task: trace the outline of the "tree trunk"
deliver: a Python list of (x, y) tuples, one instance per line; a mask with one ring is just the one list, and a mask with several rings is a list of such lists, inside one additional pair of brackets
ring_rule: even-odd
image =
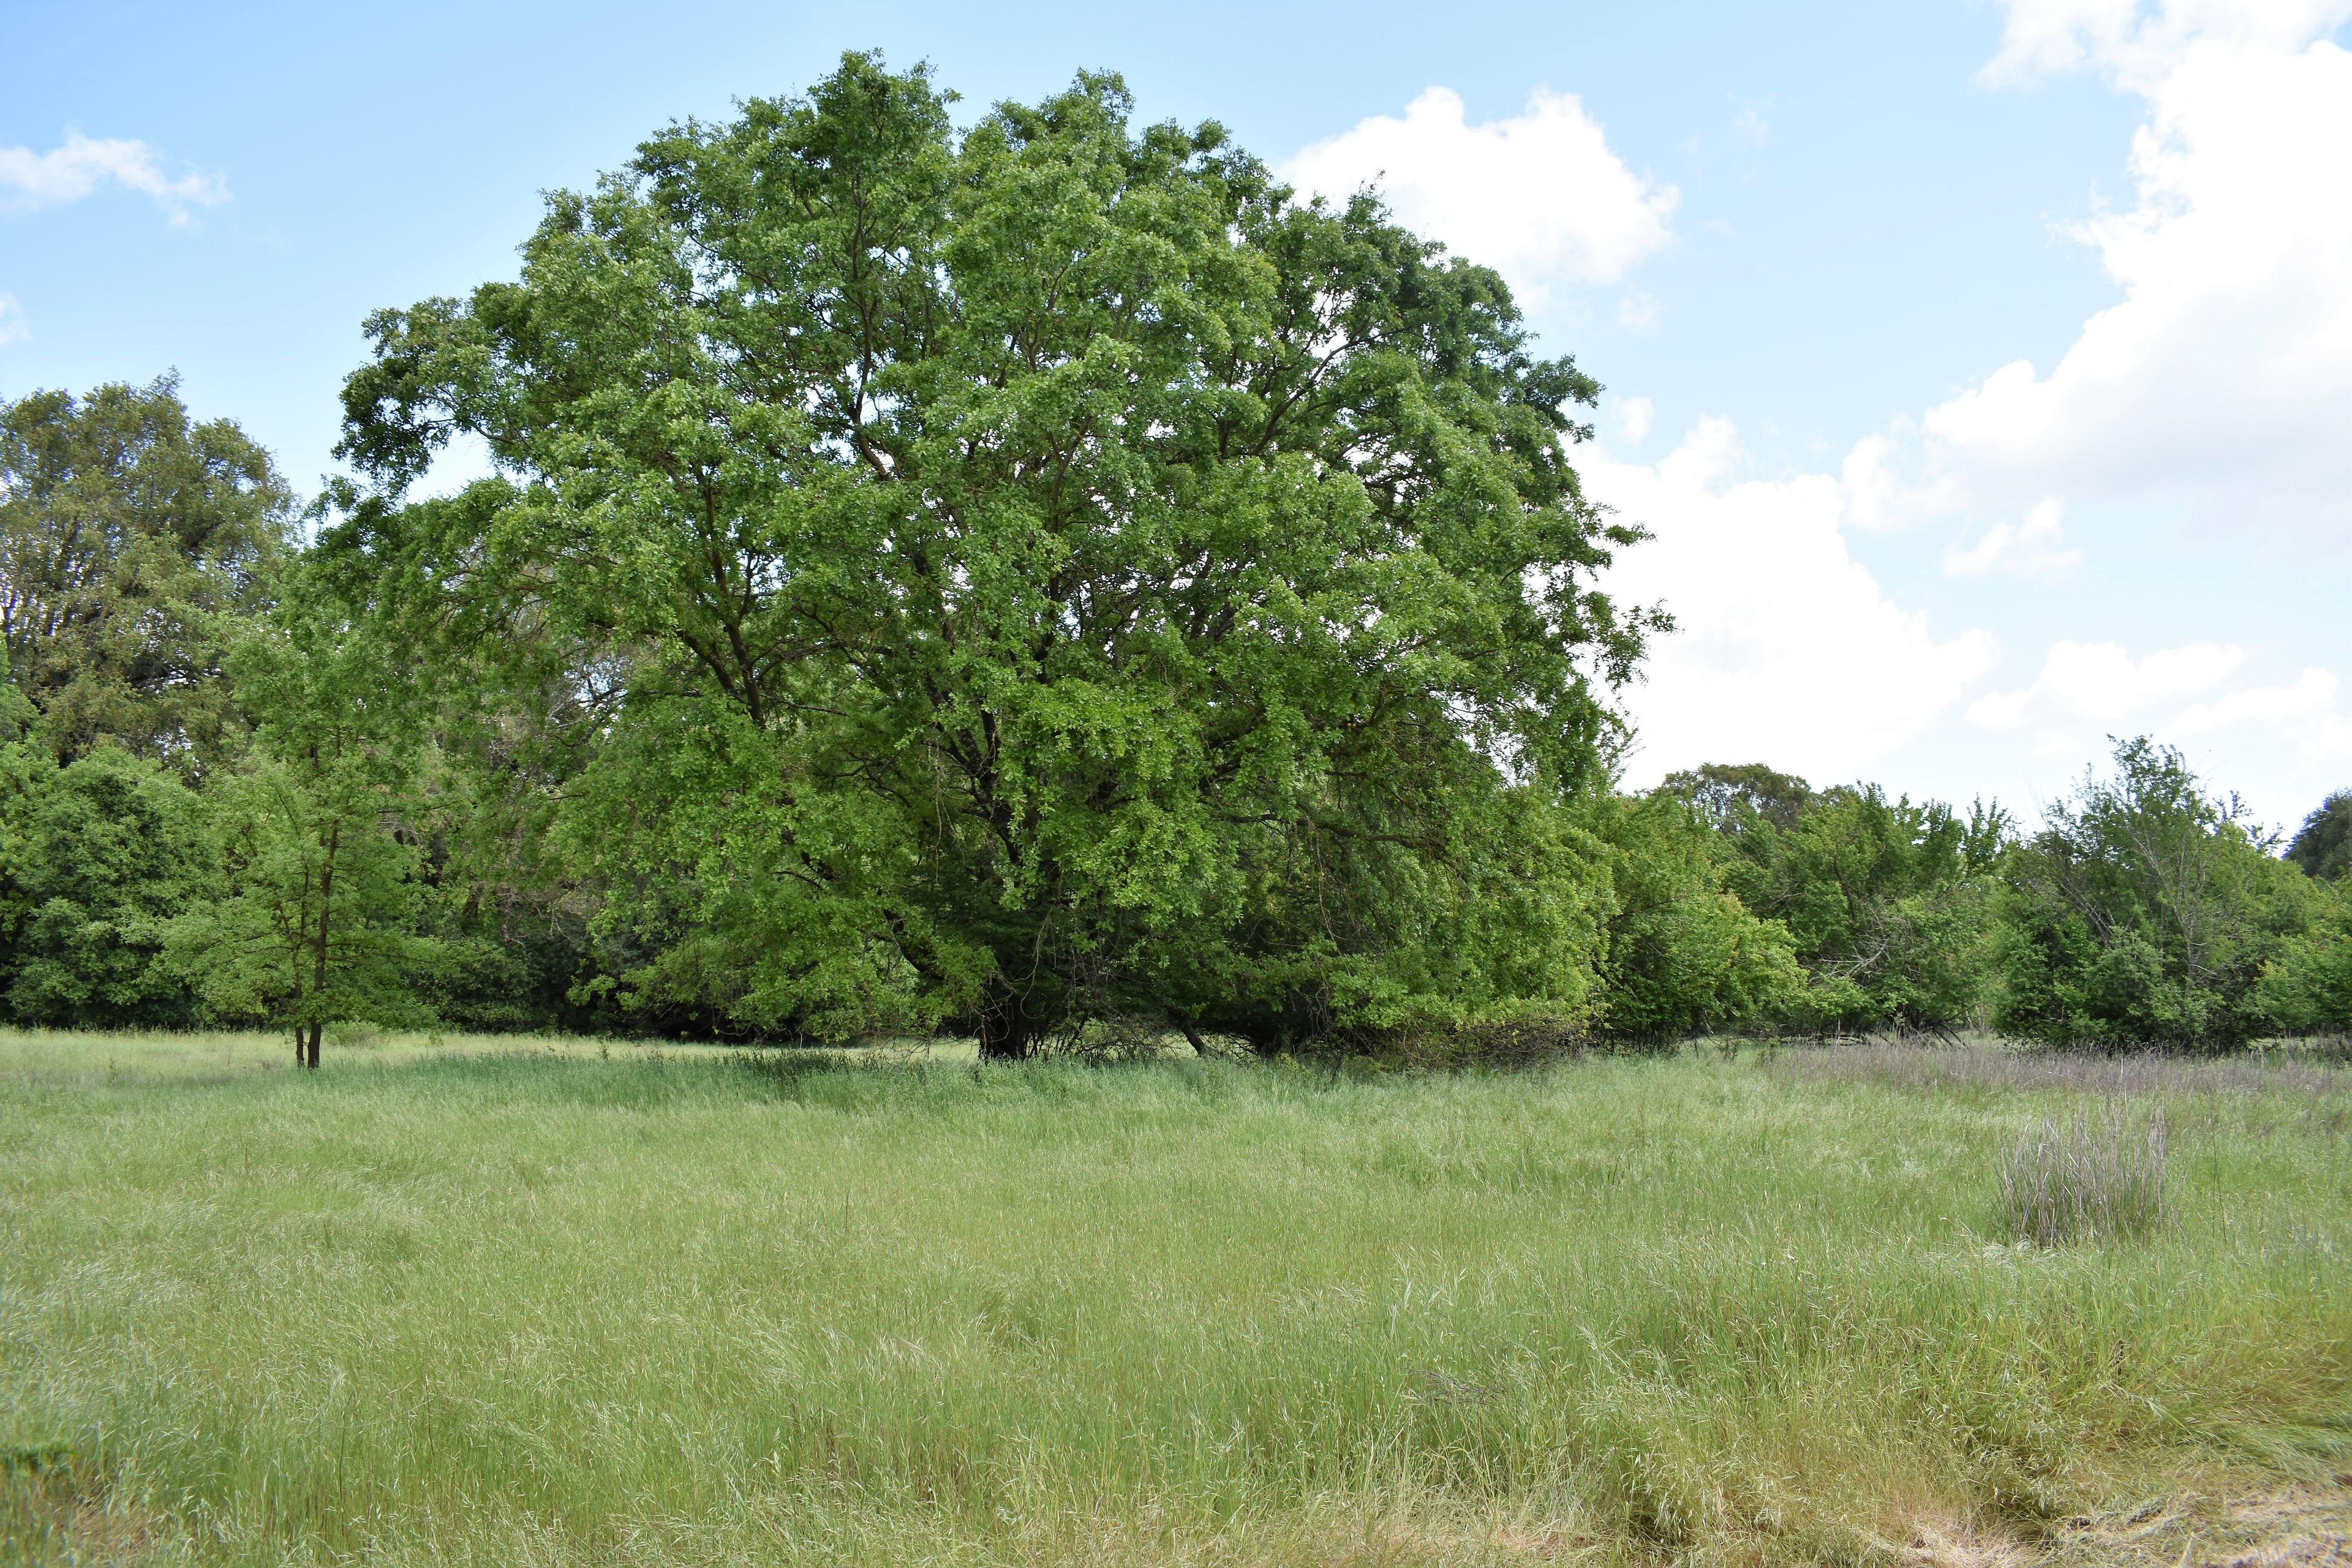
[(992, 988), (980, 1016), (979, 1053), (981, 1059), (990, 1061), (1016, 1061), (1029, 1058), (1034, 1048), (1034, 1026), (1023, 996), (1012, 992)]
[(1211, 1052), (1194, 1022), (1188, 1016), (1171, 1012), (1170, 1016), (1178, 1026), (1188, 1043), (1195, 1051), (1197, 1057), (1204, 1060), (1210, 1058)]
[(331, 889), (340, 839), (340, 820), (330, 830), (320, 885), (320, 910), (313, 952), (312, 1012), (307, 1046), (307, 1068), (316, 1070), (320, 1065), (324, 1001), (331, 942)]

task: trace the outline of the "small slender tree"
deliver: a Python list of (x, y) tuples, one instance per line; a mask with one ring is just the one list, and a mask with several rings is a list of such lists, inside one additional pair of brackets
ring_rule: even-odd
[(388, 801), (380, 788), (332, 767), (316, 769), (264, 758), (218, 785), (215, 806), (227, 895), (173, 921), (173, 949), (215, 1016), (252, 1020), (291, 1029), (298, 1065), (318, 1068), (326, 1026), (351, 1018), (404, 1023), (423, 1016), (414, 984), (439, 958), (438, 944), (413, 932), (426, 887), (416, 878), (416, 852), (386, 828)]
[(226, 895), (173, 921), (170, 949), (215, 1016), (272, 1023), (293, 1032), (298, 1064), (316, 1069), (327, 1025), (351, 1018), (407, 1023), (425, 1016), (415, 985), (445, 958), (441, 944), (416, 932), (428, 886), (419, 878), (419, 849), (403, 826), (414, 802), (422, 731), (397, 656), (341, 614), (332, 596), (298, 573), (278, 612), (231, 655), (242, 698), (258, 721), (257, 743), (236, 773), (215, 782), (213, 797)]

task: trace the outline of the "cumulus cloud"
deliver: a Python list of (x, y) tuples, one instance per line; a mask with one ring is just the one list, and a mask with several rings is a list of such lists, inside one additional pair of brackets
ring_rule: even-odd
[(2336, 759), (2352, 755), (2352, 721), (2340, 708), (2341, 682), (2330, 669), (2307, 666), (2292, 683), (2237, 684), (2248, 655), (2235, 645), (2200, 642), (2164, 649), (2136, 658), (2117, 644), (2060, 641), (2052, 647), (2036, 679), (2025, 688), (1979, 697), (1967, 710), (1970, 722), (1985, 731), (2011, 733), (2044, 763), (2076, 765), (2097, 759), (2111, 735), (2147, 734), (2200, 752), (2208, 767), (2227, 761), (2232, 781), (2261, 781), (2255, 792), (2273, 811), (2292, 811), (2294, 799), (2330, 788)]
[(2084, 552), (2065, 546), (2063, 525), (2063, 504), (2053, 499), (2038, 503), (2021, 523), (1997, 522), (1970, 546), (1948, 552), (1943, 559), (1943, 571), (1952, 575), (1984, 576), (1997, 573), (2031, 579), (2047, 579), (2063, 576), (2083, 562)]
[(1614, 426), (1627, 442), (1637, 445), (1646, 439), (1654, 424), (1654, 405), (1650, 398), (1640, 396), (1633, 396), (1619, 400), (1614, 408)]
[(1978, 505), (2008, 506), (2053, 493), (2076, 499), (2184, 497), (2210, 521), (2250, 523), (2352, 543), (2352, 56), (2323, 35), (2352, 14), (2351, 0), (2172, 0), (2149, 9), (2127, 0), (2009, 0), (2004, 43), (1987, 75), (2007, 84), (2054, 70), (2096, 69), (2147, 104), (2130, 156), (2133, 204), (2074, 226), (2071, 234), (2096, 248), (2123, 299), (2091, 320), (2047, 373), (2022, 360), (2000, 367), (1923, 417), (1929, 464)]
[(19, 304), (13, 295), (0, 292), (0, 347), (27, 338), (30, 334)]
[(2168, 733), (2181, 736), (2196, 735), (2248, 723), (2276, 725), (2300, 721), (2325, 720), (2334, 710), (2340, 683), (2332, 672), (2320, 668), (2305, 668), (2293, 685), (2249, 688), (2188, 708), (2165, 725)]
[(1849, 499), (1840, 480), (1825, 475), (1741, 481), (1739, 437), (1728, 420), (1705, 419), (1656, 465), (1628, 464), (1598, 453), (1580, 464), (1589, 492), (1654, 531), (1653, 541), (1623, 552), (1608, 585), (1628, 602), (1664, 602), (1683, 628), (1656, 643), (1644, 682), (1627, 698), (1643, 742), (1631, 782), (1645, 784), (1668, 771), (1708, 762), (1763, 760), (1820, 779), (1852, 778), (1916, 736), (1950, 709), (1993, 662), (1992, 639), (1979, 630), (1937, 639), (1923, 614), (1896, 605), (1849, 551), (1843, 529)]
[(1521, 116), (1470, 125), (1460, 96), (1446, 88), (1432, 86), (1408, 106), (1402, 118), (1374, 115), (1342, 134), (1307, 146), (1281, 169), (1297, 188), (1341, 200), (1368, 184), (1379, 188), (1402, 222), (1468, 259), (1498, 268), (1525, 299), (1539, 305), (1554, 289), (1618, 284), (1635, 265), (1669, 244), (1678, 192), (1633, 173), (1608, 145), (1602, 129), (1574, 96), (1537, 90)]
[(61, 145), (43, 153), (26, 146), (0, 147), (0, 212), (23, 213), (80, 201), (110, 183), (150, 196), (175, 225), (188, 223), (192, 207), (215, 205), (228, 198), (226, 184), (218, 176), (190, 173), (174, 177), (164, 173), (155, 150), (141, 140), (93, 139), (72, 131)]
[[(2063, 229), (2099, 258), (2117, 290), (2054, 363), (1955, 366), (1979, 378), (1934, 407), (1896, 416), (1828, 472), (1748, 479), (1731, 425), (1708, 419), (1654, 465), (1580, 449), (1588, 491), (1656, 533), (1612, 569), (1610, 587), (1629, 601), (1665, 603), (1685, 629), (1663, 640), (1628, 703), (1642, 735), (1631, 784), (1705, 761), (1762, 759), (1822, 780), (1858, 776), (1875, 767), (1948, 767), (1962, 788), (2006, 774), (2005, 790), (2042, 788), (2053, 765), (2094, 761), (2108, 734), (2149, 732), (2227, 746), (2234, 780), (2264, 776), (2281, 798), (2330, 783), (2352, 750), (2352, 717), (2332, 671), (2252, 670), (2243, 648), (2215, 640), (2136, 653), (2114, 642), (2036, 637), (2040, 671), (2011, 689), (1983, 690), (1995, 653), (1988, 634), (1940, 626), (1890, 596), (1848, 546), (1860, 533), (1929, 524), (1950, 531), (1947, 574), (2053, 579), (2083, 562), (2065, 532), (2070, 506), (2178, 500), (2207, 518), (2352, 544), (2352, 57), (2328, 36), (2352, 14), (2352, 0), (2004, 0), (2004, 41), (1982, 79), (2012, 89), (2055, 72), (2095, 71), (2143, 106), (2124, 200)], [(1454, 93), (1432, 88), (1398, 117), (1376, 117), (1301, 153), (1284, 171), (1300, 188), (1339, 196), (1377, 184), (1406, 223), (1504, 272), (1532, 302), (1566, 289), (1610, 289), (1621, 324), (1640, 326), (1656, 308), (1631, 281), (1634, 268), (1672, 241), (1678, 194), (1629, 169), (1576, 99), (1539, 92), (1519, 117), (1473, 126)], [(1655, 411), (1629, 398), (1605, 426), (1626, 449), (1648, 438)]]
[(2050, 731), (2050, 742), (2073, 750), (2084, 726), (2111, 728), (2146, 718), (2152, 708), (2183, 698), (2213, 690), (2245, 661), (2245, 650), (2231, 645), (2196, 643), (2152, 653), (2136, 660), (2118, 644), (2059, 641), (2051, 649), (2036, 679), (2024, 689), (1982, 696), (1968, 709), (1970, 721), (1991, 730), (2008, 730), (2036, 724)]
[(2124, 77), (2162, 73), (2172, 57), (2198, 40), (2211, 40), (2275, 49), (2293, 49), (2339, 26), (2352, 13), (2347, 0), (2162, 0), (2152, 6), (2142, 0), (2003, 0), (2006, 11), (2001, 47), (1979, 75), (1990, 86), (2015, 86), (2040, 77), (2088, 68), (2105, 68)]

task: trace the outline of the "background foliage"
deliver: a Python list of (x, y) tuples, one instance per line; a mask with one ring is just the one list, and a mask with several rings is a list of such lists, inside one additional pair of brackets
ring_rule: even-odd
[[(1500, 278), (1398, 227), (1373, 198), (1301, 205), (1217, 126), (1138, 125), (1116, 77), (956, 125), (929, 75), (854, 55), (803, 99), (749, 102), (727, 123), (671, 125), (591, 192), (553, 195), (514, 279), (372, 317), (373, 356), (347, 384), (345, 452), (365, 481), (335, 483), (308, 511), (234, 424), (190, 422), (171, 379), (0, 405), (0, 1007), (18, 1022), (107, 1026), (262, 1020), (292, 1032), (307, 1062), (338, 1020), (779, 1038), (967, 1032), (992, 1056), (1142, 1050), (1180, 1034), (1202, 1050), (1337, 1051), (1444, 1063), (1695, 1034), (2003, 1031), (2052, 1044), (2226, 1048), (2269, 1033), (2352, 1029), (2352, 792), (2324, 802), (2286, 848), (2145, 739), (2021, 839), (1999, 808), (1910, 802), (1864, 782), (1821, 789), (1758, 763), (1696, 769), (1638, 798), (1618, 789), (1619, 690), (1667, 620), (1594, 585), (1639, 531), (1587, 502), (1570, 458), (1599, 386), (1570, 359), (1538, 359)], [(488, 448), (495, 475), (451, 496), (411, 497), (436, 454), (462, 436)]]

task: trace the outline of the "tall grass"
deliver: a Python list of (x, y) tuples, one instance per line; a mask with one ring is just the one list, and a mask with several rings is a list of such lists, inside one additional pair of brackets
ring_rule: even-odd
[(2141, 1237), (2163, 1224), (2168, 1156), (2167, 1123), (2159, 1107), (2136, 1130), (2118, 1109), (2095, 1119), (2080, 1111), (2068, 1119), (2042, 1118), (2019, 1137), (2000, 1172), (2000, 1204), (2011, 1237), (2043, 1247)]
[(1865, 1561), (1927, 1517), (2013, 1534), (2199, 1473), (2340, 1470), (2352, 1381), (2352, 1073), (2171, 1096), (2173, 1221), (2132, 1247), (2009, 1249), (1997, 1170), (2021, 1131), (2087, 1101), (2069, 1089), (1887, 1083), (1706, 1057), (1595, 1062), (1514, 1076), (1355, 1078), (1213, 1062), (1019, 1068), (573, 1044), (458, 1049), (389, 1040), (309, 1075), (153, 1041), (0, 1038), (0, 1561), (136, 1558), (205, 1563), (1486, 1563), (1546, 1560)]

